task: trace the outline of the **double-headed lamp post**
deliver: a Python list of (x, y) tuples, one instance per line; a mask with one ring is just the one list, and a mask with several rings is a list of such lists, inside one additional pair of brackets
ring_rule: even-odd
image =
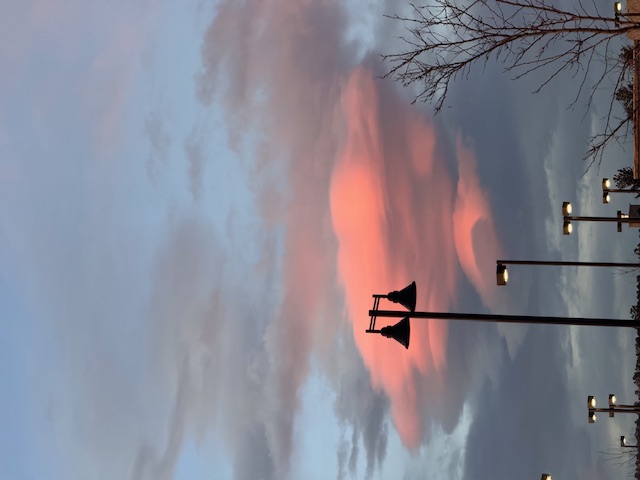
[[(373, 294), (374, 301), (373, 308), (369, 311), (370, 323), (366, 333), (377, 333), (389, 338), (393, 338), (407, 348), (409, 347), (410, 331), (410, 318), (434, 319), (438, 320), (523, 324), (569, 325), (580, 326), (625, 327), (640, 328), (640, 320), (631, 320), (596, 318), (543, 316), (482, 314), (466, 313), (434, 312), (423, 312), (415, 311), (416, 301), (416, 285), (414, 281), (410, 285), (399, 291), (391, 292), (387, 295), (379, 294)], [(380, 299), (387, 299), (395, 303), (400, 303), (409, 311), (379, 310)], [(386, 326), (381, 329), (376, 329), (376, 321), (378, 317), (393, 318), (402, 318), (399, 322), (392, 326)]]
[(502, 286), (507, 284), (509, 276), (507, 268), (507, 265), (534, 265), (557, 266), (574, 266), (603, 267), (640, 268), (640, 263), (599, 262), (558, 261), (543, 261), (521, 260), (497, 260), (496, 273), (497, 285)]
[(573, 227), (572, 222), (580, 221), (597, 222), (606, 222), (617, 223), (617, 231), (622, 232), (622, 224), (635, 224), (640, 223), (640, 218), (631, 217), (628, 215), (618, 211), (616, 217), (586, 216), (575, 216), (571, 215), (572, 211), (572, 206), (570, 202), (563, 202), (562, 206), (563, 222), (563, 235), (571, 235)]
[(588, 417), (589, 423), (595, 423), (596, 419), (596, 413), (608, 413), (610, 417), (614, 417), (616, 413), (629, 413), (640, 414), (640, 405), (616, 405), (616, 396), (613, 394), (609, 394), (608, 403), (608, 408), (597, 408), (596, 400), (594, 396), (589, 395), (587, 404), (588, 408)]
[(623, 193), (640, 195), (640, 190), (632, 189), (612, 189), (610, 180), (607, 178), (603, 178), (602, 183), (602, 189), (603, 193), (602, 200), (604, 204), (608, 204), (610, 201), (610, 193)]

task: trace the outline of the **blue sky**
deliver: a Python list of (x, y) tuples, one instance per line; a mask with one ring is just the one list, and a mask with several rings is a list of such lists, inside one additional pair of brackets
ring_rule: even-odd
[(600, 478), (623, 473), (600, 452), (614, 449), (619, 434), (632, 435), (632, 420), (618, 417), (587, 426), (584, 404), (588, 393), (633, 402), (634, 338), (629, 332), (415, 323), (410, 351), (363, 333), (371, 293), (388, 292), (416, 279), (419, 291), (418, 307), (503, 313), (626, 317), (635, 295), (634, 276), (620, 272), (514, 268), (507, 290), (493, 286), (495, 258), (632, 261), (638, 232), (600, 225), (578, 225), (572, 237), (561, 236), (560, 204), (568, 199), (582, 215), (613, 215), (629, 199), (616, 197), (610, 206), (600, 204), (600, 178), (631, 162), (630, 147), (611, 149), (601, 167), (585, 171), (581, 157), (607, 106), (607, 85), (590, 110), (565, 108), (576, 81), (563, 77), (535, 97), (536, 77), (514, 82), (492, 65), (451, 89), (449, 108), (434, 118), (426, 105), (411, 105), (412, 91), (379, 79), (379, 52), (397, 46), (398, 26), (381, 16), (398, 8), (396, 2), (354, 0), (346, 2), (238, 2), (16, 2), (5, 4), (0, 31), (3, 76), (0, 81), (0, 303), (4, 312), (0, 350), (0, 405), (5, 413), (0, 436), (0, 479), (446, 478), (472, 480), (537, 477), (546, 470), (558, 478)]

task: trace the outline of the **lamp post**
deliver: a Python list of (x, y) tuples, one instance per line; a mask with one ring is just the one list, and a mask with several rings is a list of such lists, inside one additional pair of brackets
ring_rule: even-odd
[[(410, 318), (435, 319), (454, 321), (464, 321), (521, 324), (535, 324), (558, 325), (617, 327), (627, 327), (640, 328), (640, 321), (618, 319), (545, 316), (511, 315), (478, 314), (470, 313), (430, 312), (415, 311), (416, 299), (416, 285), (414, 282), (400, 291), (392, 292), (386, 295), (373, 294), (374, 301), (373, 308), (369, 311), (370, 323), (366, 333), (377, 333), (389, 338), (393, 338), (407, 348), (409, 347), (410, 329)], [(409, 311), (379, 310), (379, 303), (383, 297), (393, 302), (402, 304)], [(381, 329), (376, 329), (376, 321), (378, 317), (395, 318), (403, 319), (393, 326), (386, 326)]]
[(596, 408), (596, 401), (595, 397), (590, 395), (587, 402), (589, 423), (595, 423), (596, 419), (596, 413), (608, 413), (610, 417), (614, 417), (616, 413), (631, 413), (640, 414), (640, 405), (616, 405), (616, 398), (614, 394), (610, 394), (608, 401), (608, 408)]
[[(632, 12), (622, 13), (622, 2), (614, 2), (613, 7), (614, 5), (614, 16), (616, 28), (619, 28), (620, 24), (620, 17), (624, 18), (625, 21), (629, 21), (628, 18), (631, 17), (636, 17), (640, 15), (640, 12)], [(635, 23), (637, 22), (632, 22)]]
[(603, 178), (602, 183), (602, 188), (603, 194), (602, 199), (604, 204), (608, 204), (610, 201), (610, 193), (632, 193), (640, 196), (640, 190), (632, 189), (610, 189), (611, 183), (608, 178)]
[(570, 235), (572, 232), (572, 221), (608, 222), (617, 223), (617, 231), (622, 232), (622, 224), (636, 224), (640, 223), (640, 218), (632, 217), (619, 211), (617, 213), (617, 217), (607, 217), (595, 216), (591, 217), (587, 216), (571, 216), (572, 207), (570, 202), (563, 202), (562, 210), (564, 219), (563, 226), (563, 235)]
[(506, 265), (535, 265), (558, 266), (576, 266), (603, 267), (640, 268), (640, 263), (599, 262), (558, 261), (544, 261), (522, 260), (496, 260), (496, 273), (497, 285), (502, 286), (506, 285), (509, 277)]

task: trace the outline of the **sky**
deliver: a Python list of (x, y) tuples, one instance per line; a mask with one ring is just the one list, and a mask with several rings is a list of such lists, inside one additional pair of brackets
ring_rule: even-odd
[(516, 81), (491, 62), (452, 85), (443, 111), (435, 116), (428, 105), (411, 103), (416, 91), (381, 78), (386, 68), (379, 55), (401, 49), (402, 25), (384, 16), (408, 11), (410, 5), (392, 0), (246, 0), (124, 1), (27, 0), (4, 2), (0, 26), (0, 304), (4, 313), (0, 328), (0, 479), (379, 479), (383, 478), (471, 480), (537, 478), (545, 471), (562, 480), (622, 478), (631, 471), (615, 459), (620, 434), (633, 438), (634, 419), (621, 415), (587, 424), (586, 396), (595, 394), (602, 406), (611, 392), (623, 403), (634, 402), (635, 337), (629, 330), (412, 321), (410, 349), (366, 331), (373, 293), (384, 294), (417, 281), (417, 310), (627, 318), (637, 290), (632, 273), (600, 269), (512, 267), (508, 287), (495, 286), (496, 259), (633, 262), (638, 231), (599, 224), (579, 223), (570, 237), (562, 236), (561, 202), (571, 200), (578, 215), (609, 216), (626, 209), (629, 199), (614, 195), (612, 205), (601, 205), (600, 181), (633, 161), (630, 144), (616, 145), (592, 169), (582, 160), (589, 137), (600, 129), (614, 85), (605, 81), (589, 110), (581, 102), (568, 109), (577, 84), (574, 76), (560, 76), (534, 96), (541, 77), (534, 75)]

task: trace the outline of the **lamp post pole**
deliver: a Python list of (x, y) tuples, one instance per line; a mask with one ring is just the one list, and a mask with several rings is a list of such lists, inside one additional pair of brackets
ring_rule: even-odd
[(593, 262), (571, 261), (545, 261), (523, 260), (497, 260), (497, 265), (537, 265), (560, 266), (580, 266), (603, 267), (640, 267), (640, 263), (609, 262)]
[[(437, 312), (414, 312), (383, 310), (369, 310), (369, 315), (373, 317), (400, 318), (417, 318), (442, 320), (521, 324), (569, 325), (578, 326), (626, 327), (640, 328), (640, 321), (619, 319), (597, 318), (571, 317), (515, 315), (506, 315), (463, 313)], [(367, 332), (374, 333), (379, 333), (379, 331), (367, 330)]]
[(603, 267), (640, 268), (640, 263), (603, 262), (592, 262), (570, 261), (544, 261), (522, 260), (496, 260), (496, 266), (497, 284), (502, 286), (507, 284), (509, 277), (506, 265), (535, 265), (558, 266), (574, 266)]

